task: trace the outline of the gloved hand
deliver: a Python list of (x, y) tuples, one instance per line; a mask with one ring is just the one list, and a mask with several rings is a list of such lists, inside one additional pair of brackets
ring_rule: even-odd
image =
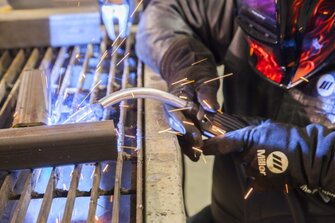
[(226, 133), (225, 135), (219, 136), (209, 139), (204, 142), (203, 152), (207, 155), (222, 155), (234, 153), (238, 158), (244, 164), (247, 176), (255, 179), (256, 187), (263, 189), (271, 187), (271, 188), (284, 189), (286, 184), (291, 185), (303, 185), (307, 181), (304, 177), (304, 171), (302, 166), (302, 159), (307, 159), (302, 154), (301, 149), (307, 149), (300, 145), (305, 142), (300, 138), (297, 130), (288, 125), (280, 124), (269, 121), (265, 121), (259, 125), (245, 127), (245, 128)]
[[(169, 92), (178, 96), (183, 99), (193, 101), (201, 105), (205, 111), (215, 112), (220, 108), (216, 98), (217, 91), (219, 87), (219, 81), (213, 81), (206, 83), (206, 81), (217, 77), (216, 65), (213, 56), (205, 46), (195, 39), (188, 37), (182, 37), (176, 41), (170, 46), (162, 60), (160, 68), (162, 77), (167, 81)], [(200, 153), (191, 148), (193, 147), (200, 149), (203, 144), (200, 131), (192, 123), (195, 122), (188, 117), (186, 112), (169, 112), (174, 109), (170, 107), (165, 107), (165, 113), (171, 127), (183, 134), (183, 136), (178, 136), (179, 142), (183, 151), (191, 160), (195, 161), (199, 159)], [(181, 128), (176, 128), (177, 125)]]

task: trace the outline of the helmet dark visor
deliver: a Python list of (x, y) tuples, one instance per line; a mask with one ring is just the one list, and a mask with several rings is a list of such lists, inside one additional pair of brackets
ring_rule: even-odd
[(335, 42), (335, 0), (283, 0), (279, 1), (271, 0), (239, 0), (239, 8), (238, 23), (247, 35), (247, 40), (250, 47), (250, 62), (257, 72), (267, 79), (274, 83), (283, 87), (290, 88), (305, 80), (314, 74), (332, 60), (334, 60)]

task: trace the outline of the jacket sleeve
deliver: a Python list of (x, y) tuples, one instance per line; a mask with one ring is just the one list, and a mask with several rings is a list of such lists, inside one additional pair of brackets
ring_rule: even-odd
[[(214, 58), (217, 63), (221, 63), (227, 47), (233, 35), (233, 25), (234, 5), (232, 0), (200, 0), (196, 1), (180, 0), (152, 0), (142, 16), (139, 26), (136, 38), (136, 51), (141, 60), (147, 64), (157, 72), (160, 72), (160, 67), (162, 60), (170, 46), (179, 39), (187, 37), (198, 41), (207, 49), (206, 56)], [(184, 49), (187, 50), (187, 44)]]

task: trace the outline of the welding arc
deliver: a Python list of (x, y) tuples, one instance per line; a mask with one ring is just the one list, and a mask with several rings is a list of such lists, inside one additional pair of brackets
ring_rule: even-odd
[(104, 161), (107, 160), (115, 160), (117, 157), (116, 138), (113, 121), (105, 121), (101, 122), (82, 123), (50, 126), (43, 126), (23, 128), (16, 128), (0, 130), (0, 170), (27, 169), (80, 163)]

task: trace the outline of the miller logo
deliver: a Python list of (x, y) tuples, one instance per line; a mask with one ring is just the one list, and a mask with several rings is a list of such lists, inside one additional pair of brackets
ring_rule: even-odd
[(267, 158), (266, 162), (268, 169), (272, 172), (276, 174), (279, 174), (285, 172), (288, 167), (288, 160), (285, 154), (281, 152), (277, 151), (276, 152), (272, 152)]
[(260, 174), (264, 176), (267, 176), (266, 170), (266, 166), (272, 173), (278, 174), (282, 173), (286, 171), (288, 167), (288, 160), (285, 154), (279, 151), (274, 152), (270, 153), (266, 158), (265, 151), (266, 150), (257, 150), (257, 154), (258, 168)]
[(320, 95), (324, 97), (331, 96), (335, 89), (335, 81), (334, 77), (330, 74), (326, 74), (322, 76), (321, 76), (317, 83), (317, 90), (319, 94)]

